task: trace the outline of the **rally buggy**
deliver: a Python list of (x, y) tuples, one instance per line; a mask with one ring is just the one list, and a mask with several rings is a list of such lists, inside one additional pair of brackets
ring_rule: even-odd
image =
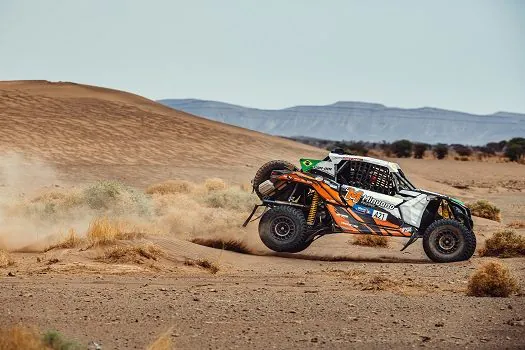
[(449, 262), (467, 260), (475, 253), (476, 243), (470, 210), (460, 201), (448, 196), (415, 188), (403, 173), (398, 164), (373, 158), (345, 154), (340, 150), (334, 150), (324, 160), (300, 159), (301, 169), (288, 162), (277, 160), (266, 163), (258, 171), (253, 180), (253, 189), (263, 203), (256, 206), (244, 224), (246, 226), (260, 205), (266, 207), (259, 224), (259, 234), (262, 241), (268, 248), (278, 252), (299, 252), (307, 248), (316, 239), (327, 234), (347, 233), (405, 237), (409, 238), (402, 251), (419, 238), (423, 238), (423, 247), (426, 254), (431, 260), (438, 262)]

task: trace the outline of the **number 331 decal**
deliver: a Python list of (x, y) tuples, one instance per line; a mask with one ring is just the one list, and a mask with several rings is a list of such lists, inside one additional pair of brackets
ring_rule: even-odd
[(380, 220), (385, 221), (387, 220), (388, 214), (386, 213), (374, 210), (373, 213), (373, 218), (376, 218)]

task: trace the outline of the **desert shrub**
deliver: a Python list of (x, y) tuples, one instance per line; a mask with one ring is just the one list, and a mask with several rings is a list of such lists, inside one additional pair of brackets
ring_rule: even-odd
[(350, 141), (348, 142), (336, 142), (335, 147), (343, 149), (343, 150), (346, 154), (350, 154), (363, 156), (367, 156), (369, 151), (369, 150), (366, 143), (362, 141), (354, 142), (356, 141)]
[(384, 152), (385, 156), (390, 157), (392, 153), (391, 146), (391, 144), (386, 142), (387, 141), (382, 141), (381, 145), (380, 143), (379, 146), (380, 150)]
[(487, 143), (485, 147), (489, 150), (490, 153), (494, 154), (497, 152), (502, 152), (507, 142), (506, 141), (502, 141), (500, 142), (491, 142)]
[(49, 331), (43, 334), (43, 343), (52, 349), (61, 350), (76, 350), (85, 349), (82, 345), (74, 341), (68, 340), (61, 334), (56, 331)]
[(97, 260), (114, 263), (118, 262), (123, 263), (130, 262), (140, 264), (144, 263), (144, 259), (153, 260), (157, 260), (163, 253), (159, 248), (152, 244), (142, 244), (144, 245), (132, 246), (117, 246), (106, 249), (103, 254), (97, 257)]
[(525, 228), (525, 220), (515, 220), (513, 221), (506, 226), (508, 227), (518, 229)]
[(479, 252), (481, 256), (495, 256), (503, 258), (517, 256), (525, 256), (525, 237), (521, 236), (513, 230), (506, 229), (498, 231), (490, 238), (486, 240), (485, 245)]
[(5, 251), (0, 249), (0, 268), (6, 267), (10, 266), (14, 264), (14, 261), (10, 258), (9, 254)]
[(43, 342), (40, 335), (36, 329), (19, 325), (18, 325), (0, 329), (0, 349), (9, 350), (16, 350), (20, 349), (31, 350), (50, 350)]
[(12, 215), (17, 216), (22, 216), (31, 220), (42, 220), (50, 222), (54, 222), (69, 218), (73, 210), (81, 208), (84, 204), (81, 192), (76, 190), (47, 190), (34, 197), (27, 200), (22, 200), (15, 205), (12, 205), (10, 209)]
[(194, 259), (189, 259), (185, 260), (184, 264), (188, 266), (198, 266), (203, 268), (207, 270), (212, 274), (216, 274), (220, 269), (219, 265), (207, 259), (203, 258), (199, 259), (192, 260)]
[(500, 222), (501, 220), (500, 209), (491, 203), (485, 200), (479, 200), (473, 203), (467, 203), (467, 207), (471, 210), (472, 215), (484, 218), (491, 220)]
[(424, 143), (416, 143), (413, 145), (414, 153), (414, 158), (418, 159), (422, 159), (426, 150), (428, 149), (429, 145)]
[(231, 238), (227, 239), (219, 237), (215, 238), (197, 237), (190, 240), (192, 243), (217, 249), (222, 249), (240, 253), (248, 254), (253, 252), (247, 247), (245, 243), (239, 240)]
[(54, 249), (68, 249), (77, 247), (81, 245), (84, 241), (76, 232), (74, 229), (70, 229), (68, 232), (59, 242), (52, 245), (45, 249), (45, 251), (48, 251)]
[(458, 145), (454, 145), (453, 147), (456, 153), (460, 156), (464, 157), (468, 157), (472, 155), (472, 150), (470, 147), (459, 144)]
[(96, 210), (109, 211), (113, 212), (116, 214), (127, 214), (150, 215), (150, 207), (149, 202), (144, 193), (140, 192), (117, 181), (100, 181), (86, 188), (83, 193), (85, 203), (92, 209)]
[(504, 154), (510, 161), (514, 161), (517, 162), (522, 158), (525, 153), (525, 147), (519, 144), (510, 144), (506, 146)]
[(371, 277), (367, 280), (360, 283), (361, 287), (362, 285), (362, 290), (367, 290), (380, 291), (395, 288), (398, 284), (399, 283), (395, 281), (383, 276), (376, 275)]
[(448, 146), (445, 144), (439, 143), (433, 147), (433, 152), (437, 159), (444, 159), (448, 154)]
[(28, 350), (79, 350), (85, 348), (77, 342), (65, 339), (61, 334), (55, 331), (49, 331), (41, 335), (36, 328), (18, 325), (7, 328), (0, 329), (0, 349), (5, 350), (17, 350), (21, 349)]
[(223, 179), (217, 178), (210, 178), (205, 180), (205, 187), (208, 192), (212, 192), (217, 191), (224, 190), (228, 187), (227, 186)]
[(204, 196), (203, 200), (205, 204), (211, 207), (216, 208), (223, 208), (228, 209), (249, 211), (254, 205), (258, 203), (257, 197), (251, 193), (244, 191), (240, 188), (234, 187), (225, 189), (213, 191)]
[(491, 261), (484, 264), (470, 277), (467, 287), (467, 295), (479, 297), (507, 297), (519, 291), (518, 283), (510, 273), (509, 269), (504, 265), (498, 262)]
[(388, 242), (387, 238), (383, 236), (379, 236), (368, 234), (364, 235), (356, 235), (353, 240), (351, 244), (355, 245), (374, 247), (388, 247)]
[(496, 152), (493, 148), (490, 148), (486, 146), (479, 148), (479, 153), (480, 151), (482, 157), (488, 157), (493, 156), (497, 153)]
[(89, 226), (86, 236), (88, 241), (92, 246), (105, 245), (114, 243), (118, 240), (130, 240), (143, 237), (146, 234), (141, 230), (122, 221), (112, 220), (106, 217), (100, 217), (92, 220)]
[(408, 140), (399, 140), (394, 142), (393, 142), (390, 147), (391, 150), (394, 155), (399, 158), (403, 158), (410, 157), (412, 150), (412, 143)]
[(163, 182), (151, 185), (147, 188), (145, 192), (150, 195), (157, 194), (164, 195), (168, 194), (183, 193), (188, 193), (192, 191), (193, 186), (190, 182), (182, 180), (168, 180)]

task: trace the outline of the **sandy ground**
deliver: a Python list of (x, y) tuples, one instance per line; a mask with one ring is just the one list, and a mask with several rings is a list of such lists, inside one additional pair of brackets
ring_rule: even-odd
[[(467, 298), (465, 291), (468, 278), (479, 265), (491, 259), (474, 256), (470, 261), (450, 264), (434, 264), (425, 257), (419, 241), (401, 253), (402, 239), (392, 240), (389, 248), (365, 248), (349, 244), (350, 236), (341, 235), (322, 238), (301, 254), (276, 255), (266, 249), (258, 239), (255, 224), (240, 232), (255, 254), (249, 255), (203, 247), (166, 234), (146, 236), (143, 240), (158, 245), (165, 254), (160, 260), (138, 264), (111, 264), (95, 261), (98, 250), (58, 249), (47, 252), (10, 253), (16, 264), (0, 270), (0, 327), (18, 323), (37, 325), (41, 330), (54, 329), (85, 344), (93, 340), (106, 349), (143, 348), (168, 329), (176, 348), (385, 348), (429, 347), (433, 348), (514, 349), (525, 348), (525, 327), (514, 321), (525, 317), (525, 298), (518, 296), (507, 298)], [(247, 183), (260, 163), (271, 158), (297, 159), (302, 156), (321, 156), (321, 151), (284, 140), (210, 122), (166, 109), (140, 97), (111, 90), (68, 84), (50, 84), (43, 82), (0, 83), (0, 150), (19, 151), (40, 158), (56, 170), (53, 182), (81, 184), (98, 179), (117, 178), (139, 187), (169, 178), (204, 179), (210, 173), (233, 183)], [(525, 166), (514, 164), (405, 159), (399, 162), (416, 185), (427, 189), (446, 193), (464, 200), (489, 199), (502, 209), (502, 223), (475, 218), (475, 229), (479, 246), (496, 230), (516, 219), (525, 220)], [(525, 289), (525, 258), (502, 259)], [(197, 266), (185, 266), (184, 260), (205, 258), (221, 266), (217, 275)], [(27, 183), (40, 174), (20, 174)]]

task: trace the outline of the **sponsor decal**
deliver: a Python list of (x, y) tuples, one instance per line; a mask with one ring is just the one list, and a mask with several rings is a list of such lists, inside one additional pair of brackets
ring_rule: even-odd
[(368, 195), (363, 195), (360, 202), (370, 205), (383, 208), (389, 210), (393, 210), (395, 207), (395, 205), (391, 203), (381, 200), (380, 200)]
[(314, 167), (319, 163), (321, 162), (321, 160), (307, 159), (300, 159), (301, 169), (306, 172), (307, 171), (311, 170)]
[(412, 231), (412, 227), (402, 227), (401, 230), (402, 232), (411, 233)]
[(357, 204), (356, 203), (353, 207), (353, 209), (357, 212), (368, 215), (372, 215), (374, 211), (372, 208), (367, 207)]
[(386, 221), (388, 217), (388, 215), (387, 213), (375, 210), (373, 210), (373, 215), (372, 213), (373, 218), (376, 218), (383, 221)]
[(345, 200), (349, 202), (352, 202), (353, 205), (357, 204), (363, 195), (365, 193), (362, 191), (357, 191), (356, 189), (349, 187), (348, 186), (347, 192), (345, 196)]

